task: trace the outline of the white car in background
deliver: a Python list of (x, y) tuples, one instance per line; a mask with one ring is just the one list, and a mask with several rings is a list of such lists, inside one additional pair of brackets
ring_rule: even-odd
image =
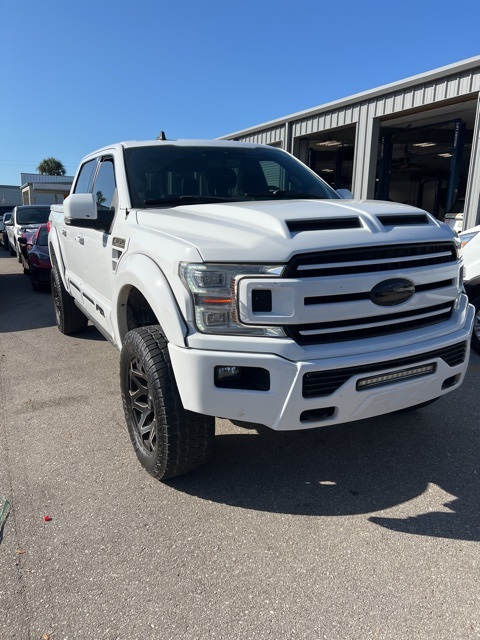
[(6, 223), (6, 228), (8, 237), (9, 247), (11, 255), (16, 255), (20, 263), (21, 255), (18, 239), (25, 231), (34, 231), (38, 229), (41, 224), (48, 222), (50, 211), (50, 205), (21, 205), (14, 207), (13, 212), (12, 219)]
[(471, 303), (476, 308), (476, 313), (472, 338), (472, 347), (476, 352), (480, 354), (480, 225), (459, 233), (462, 245), (465, 270), (464, 281), (465, 290)]

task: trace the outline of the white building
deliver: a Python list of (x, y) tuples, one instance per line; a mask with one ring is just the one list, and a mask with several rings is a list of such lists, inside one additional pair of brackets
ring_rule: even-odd
[(356, 198), (371, 198), (398, 201), (425, 208), (441, 220), (459, 213), (464, 213), (464, 229), (480, 223), (480, 56), (413, 77), (224, 136), (223, 138), (274, 145), (284, 148), (306, 163), (334, 187), (350, 189)]
[(35, 204), (53, 204), (62, 203), (65, 197), (69, 195), (70, 189), (73, 182), (73, 176), (53, 176), (34, 173), (21, 173), (21, 190), (22, 204), (26, 205)]

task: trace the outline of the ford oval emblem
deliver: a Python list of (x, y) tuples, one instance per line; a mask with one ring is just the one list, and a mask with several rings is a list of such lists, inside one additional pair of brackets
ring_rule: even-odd
[(411, 281), (401, 278), (395, 278), (383, 281), (376, 285), (370, 292), (370, 299), (376, 304), (382, 306), (395, 306), (407, 301), (415, 294), (415, 286)]

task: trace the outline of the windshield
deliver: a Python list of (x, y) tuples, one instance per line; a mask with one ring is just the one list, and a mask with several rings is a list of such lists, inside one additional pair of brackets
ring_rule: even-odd
[(200, 146), (177, 146), (168, 145), (130, 148), (125, 150), (126, 169), (132, 206), (140, 208), (151, 206), (173, 206), (186, 203), (197, 204), (209, 202), (223, 202), (301, 198), (322, 199), (340, 198), (334, 190), (299, 161), (288, 154), (272, 147)]
[(32, 207), (18, 207), (16, 215), (16, 223), (20, 225), (35, 224), (47, 223), (49, 218), (50, 210), (50, 206), (46, 206)]

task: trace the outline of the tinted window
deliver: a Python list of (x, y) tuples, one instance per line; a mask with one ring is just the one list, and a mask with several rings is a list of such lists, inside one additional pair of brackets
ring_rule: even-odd
[(81, 168), (73, 192), (76, 193), (89, 193), (93, 177), (94, 172), (96, 167), (97, 162), (96, 158), (84, 164)]
[(93, 191), (98, 206), (104, 208), (111, 208), (113, 205), (113, 200), (116, 188), (113, 161), (111, 158), (102, 160), (93, 187)]
[(39, 224), (48, 222), (50, 211), (50, 206), (41, 206), (37, 207), (18, 207), (16, 215), (16, 223), (21, 225), (32, 224)]

